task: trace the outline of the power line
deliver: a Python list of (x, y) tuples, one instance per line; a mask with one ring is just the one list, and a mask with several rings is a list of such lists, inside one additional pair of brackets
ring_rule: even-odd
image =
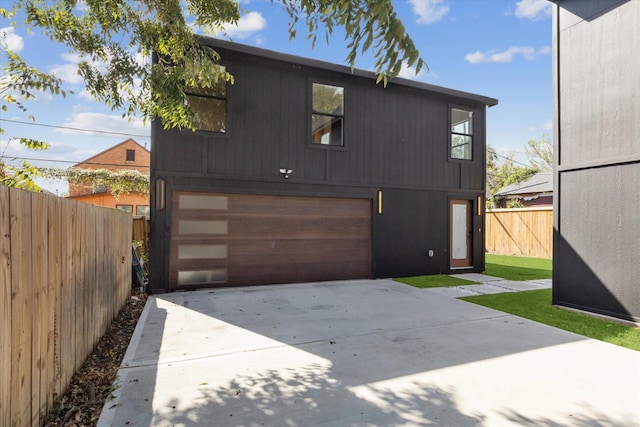
[(495, 152), (492, 154), (494, 154), (498, 157), (500, 157), (504, 159), (521, 165), (527, 167), (531, 167), (531, 165), (530, 164), (526, 164), (516, 160), (515, 159), (504, 156)]
[(150, 166), (142, 165), (129, 165), (116, 164), (93, 162), (78, 162), (62, 160), (45, 159), (33, 158), (22, 157), (10, 156), (6, 156), (5, 158), (13, 160), (24, 160), (33, 161), (52, 162), (61, 163), (80, 164), (104, 166), (111, 166), (124, 167), (128, 169), (143, 168), (150, 168)]
[(126, 133), (106, 131), (86, 129), (67, 126), (54, 125), (23, 121), (7, 119), (0, 119), (0, 121), (29, 125), (45, 127), (71, 130), (104, 134), (139, 137), (144, 138), (150, 138), (150, 135), (146, 135)]

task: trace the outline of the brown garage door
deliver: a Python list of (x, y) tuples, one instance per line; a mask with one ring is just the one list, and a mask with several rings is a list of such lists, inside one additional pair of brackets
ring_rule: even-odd
[(371, 201), (367, 199), (355, 199), (184, 192), (174, 192), (172, 203), (173, 207), (170, 278), (172, 290), (220, 286), (235, 286), (363, 278), (370, 278), (371, 232)]

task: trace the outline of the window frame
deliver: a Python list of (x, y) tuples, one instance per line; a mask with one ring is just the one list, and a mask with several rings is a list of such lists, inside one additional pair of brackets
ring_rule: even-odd
[[(230, 134), (231, 122), (231, 118), (229, 114), (230, 108), (229, 109), (230, 101), (230, 95), (233, 85), (231, 85), (225, 81), (225, 96), (223, 97), (199, 93), (193, 91), (185, 90), (185, 97), (194, 97), (206, 99), (216, 99), (224, 102), (225, 120), (225, 132), (204, 129), (196, 128), (195, 132), (192, 132), (189, 128), (185, 128), (180, 131), (187, 132), (191, 134), (196, 133), (205, 134), (209, 136), (214, 136), (217, 138), (228, 138)], [(222, 62), (217, 65), (224, 67), (227, 72), (232, 73), (230, 63)]]
[[(125, 161), (129, 162), (133, 162), (137, 161), (135, 159), (136, 150), (134, 149), (126, 149), (125, 156)], [(131, 160), (129, 157), (132, 157)], [(130, 155), (131, 153), (131, 156)]]
[[(450, 104), (448, 107), (448, 123), (447, 154), (449, 161), (460, 162), (473, 162), (475, 158), (474, 152), (475, 148), (475, 140), (474, 136), (475, 130), (475, 121), (473, 117), (477, 111), (473, 107), (457, 104)], [(471, 133), (462, 133), (453, 131), (453, 109), (465, 111), (471, 113)], [(470, 158), (461, 158), (453, 156), (453, 152), (452, 139), (454, 135), (457, 135), (471, 138)]]
[[(135, 215), (138, 216), (143, 216), (148, 219), (149, 219), (150, 215), (150, 205), (136, 205), (135, 208)], [(139, 210), (142, 206), (143, 207), (147, 209), (147, 214), (141, 214), (139, 211)]]
[[(311, 148), (317, 149), (339, 151), (346, 151), (346, 134), (345, 130), (346, 126), (347, 94), (347, 87), (342, 83), (314, 78), (310, 78), (308, 85), (308, 113), (307, 117), (308, 123), (308, 129), (307, 146)], [(313, 142), (313, 115), (320, 115), (330, 117), (338, 117), (342, 119), (342, 128), (341, 133), (342, 145), (320, 144)], [(342, 89), (342, 114), (340, 115), (314, 111), (313, 105), (313, 88), (314, 84), (337, 87)]]
[[(115, 208), (128, 213), (133, 214), (133, 205), (131, 204), (117, 204), (116, 203)], [(130, 208), (130, 210), (122, 209), (123, 208)]]

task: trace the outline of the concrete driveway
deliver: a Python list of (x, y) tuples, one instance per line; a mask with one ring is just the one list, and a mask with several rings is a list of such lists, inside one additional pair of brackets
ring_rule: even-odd
[(388, 280), (367, 280), (211, 290), (150, 296), (119, 372), (116, 398), (106, 403), (98, 426), (510, 426), (640, 426), (640, 353), (591, 339), (459, 300), (441, 290), (421, 290)]

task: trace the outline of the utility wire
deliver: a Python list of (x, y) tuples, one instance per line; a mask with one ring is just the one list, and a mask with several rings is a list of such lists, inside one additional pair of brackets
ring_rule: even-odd
[(80, 162), (60, 160), (47, 159), (31, 158), (23, 157), (7, 156), (4, 158), (15, 160), (41, 161), (46, 162), (66, 163), (75, 164), (97, 165), (100, 166), (114, 166), (132, 168), (150, 168), (150, 166), (144, 165), (128, 165), (116, 164), (93, 162)]
[(7, 119), (0, 119), (0, 121), (29, 125), (45, 127), (71, 130), (104, 134), (117, 135), (138, 137), (145, 138), (150, 138), (150, 135), (146, 135), (126, 133), (106, 131), (95, 130), (87, 129), (65, 126), (45, 124), (32, 122), (23, 121)]

